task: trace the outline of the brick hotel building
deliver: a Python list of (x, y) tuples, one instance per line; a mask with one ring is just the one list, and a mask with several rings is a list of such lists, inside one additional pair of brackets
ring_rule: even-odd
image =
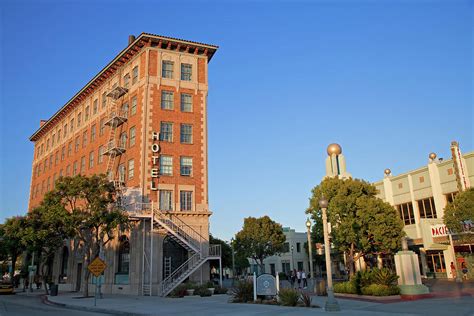
[[(208, 64), (218, 47), (211, 45), (151, 34), (143, 33), (136, 38), (130, 35), (128, 46), (123, 50), (47, 121), (41, 121), (40, 128), (29, 138), (35, 144), (29, 202), (29, 210), (40, 204), (45, 193), (53, 189), (55, 181), (61, 176), (88, 175), (102, 173), (107, 174), (123, 195), (123, 204), (132, 220), (133, 228), (129, 231), (120, 233), (104, 251), (104, 258), (108, 266), (102, 278), (103, 292), (145, 295), (165, 295), (187, 278), (198, 281), (209, 278), (209, 260), (219, 257), (219, 248), (209, 245), (209, 217), (211, 213), (208, 206), (207, 125)], [(80, 245), (71, 240), (57, 253), (53, 266), (53, 279), (63, 290), (80, 290), (84, 285), (81, 276), (86, 268), (82, 260)]]

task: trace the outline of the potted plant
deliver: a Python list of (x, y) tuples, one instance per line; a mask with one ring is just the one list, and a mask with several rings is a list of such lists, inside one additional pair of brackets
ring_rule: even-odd
[(195, 284), (191, 282), (190, 282), (185, 285), (187, 285), (187, 289), (186, 289), (188, 297), (189, 296), (193, 296), (196, 288), (196, 284)]
[(215, 286), (213, 282), (210, 281), (206, 283), (207, 290), (208, 289), (211, 293), (211, 295), (213, 295), (215, 290)]

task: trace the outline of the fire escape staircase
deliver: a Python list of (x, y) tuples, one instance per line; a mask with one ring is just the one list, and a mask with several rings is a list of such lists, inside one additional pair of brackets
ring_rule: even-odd
[[(221, 255), (220, 245), (210, 245), (207, 248), (207, 240), (190, 226), (183, 221), (172, 212), (162, 211), (154, 207), (152, 202), (149, 206), (141, 207), (143, 215), (143, 208), (151, 215), (153, 226), (149, 229), (161, 228), (167, 231), (168, 235), (184, 248), (188, 251), (188, 259), (176, 269), (171, 271), (159, 284), (158, 291), (160, 296), (166, 296), (175, 288), (184, 281), (194, 272), (200, 268), (207, 260), (214, 259), (219, 259)], [(142, 291), (143, 295), (151, 295), (151, 282), (142, 282)], [(148, 265), (151, 269), (152, 264), (148, 258), (153, 256), (144, 252), (145, 270)], [(149, 273), (145, 280), (151, 280), (151, 270)]]

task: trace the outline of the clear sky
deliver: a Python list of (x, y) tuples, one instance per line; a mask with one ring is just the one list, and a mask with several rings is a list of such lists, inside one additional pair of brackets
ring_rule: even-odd
[(268, 215), (285, 226), (303, 230), (311, 188), (320, 182), (325, 172), (326, 146), (332, 142), (341, 143), (346, 158), (348, 170), (354, 177), (375, 181), (383, 178), (383, 169), (389, 167), (395, 175), (426, 165), (430, 151), (448, 159), (450, 142), (457, 139), (463, 152), (473, 151), (473, 1), (287, 1), (199, 1), (191, 2), (169, 1), (14, 1), (1, 1), (0, 221), (7, 217), (27, 212), (33, 146), (27, 138), (39, 127), (39, 119), (47, 119), (126, 46), (128, 35), (146, 32), (213, 44), (221, 46), (209, 65), (209, 193), (211, 211), (211, 233), (227, 240), (241, 228), (244, 217)]

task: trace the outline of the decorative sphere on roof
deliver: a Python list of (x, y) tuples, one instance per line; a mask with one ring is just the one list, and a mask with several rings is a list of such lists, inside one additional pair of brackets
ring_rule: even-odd
[(329, 156), (334, 155), (332, 154), (339, 155), (342, 153), (342, 148), (339, 144), (333, 143), (327, 147), (327, 152)]
[(436, 159), (437, 156), (436, 153), (433, 152), (429, 154), (429, 158), (432, 160)]
[(384, 170), (385, 175), (390, 175), (391, 174), (391, 170), (388, 168)]

